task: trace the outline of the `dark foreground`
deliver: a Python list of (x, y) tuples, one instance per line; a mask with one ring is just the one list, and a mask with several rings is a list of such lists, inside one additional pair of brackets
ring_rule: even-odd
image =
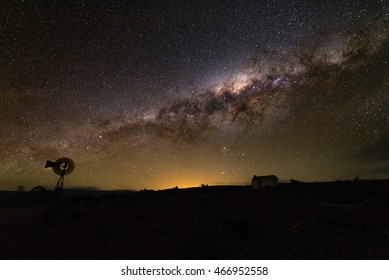
[[(216, 259), (389, 259), (389, 212), (388, 199), (389, 181), (361, 181), (307, 184), (285, 184), (276, 189), (253, 191), (247, 187), (202, 187), (191, 189), (176, 189), (161, 191), (144, 191), (133, 193), (85, 193), (76, 195), (65, 192), (61, 199), (48, 192), (42, 193), (0, 193), (0, 259)], [(318, 201), (347, 204), (347, 207), (334, 207), (318, 203)], [(368, 201), (359, 207), (360, 201)]]

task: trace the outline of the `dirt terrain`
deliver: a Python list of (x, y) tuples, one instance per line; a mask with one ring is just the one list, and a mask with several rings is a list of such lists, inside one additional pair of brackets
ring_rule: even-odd
[(303, 183), (283, 184), (279, 187), (253, 191), (247, 186), (206, 186), (189, 189), (173, 189), (161, 191), (119, 192), (65, 192), (61, 197), (49, 192), (0, 192), (0, 259), (7, 259), (176, 259), (389, 259), (389, 212), (388, 199), (389, 181), (375, 181), (341, 182), (327, 183)]

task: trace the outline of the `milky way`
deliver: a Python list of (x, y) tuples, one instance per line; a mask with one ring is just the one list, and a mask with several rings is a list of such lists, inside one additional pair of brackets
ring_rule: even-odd
[(254, 174), (276, 174), (282, 180), (296, 179), (310, 181), (361, 178), (387, 178), (389, 174), (388, 139), (389, 99), (389, 9), (384, 1), (339, 4), (329, 3), (313, 6), (300, 1), (221, 3), (200, 3), (201, 9), (190, 4), (128, 4), (118, 1), (112, 4), (93, 4), (87, 1), (60, 5), (46, 3), (33, 5), (8, 3), (1, 39), (7, 43), (3, 49), (0, 67), (1, 77), (1, 153), (0, 188), (12, 189), (19, 185), (33, 186), (41, 184), (51, 187), (56, 181), (55, 174), (43, 168), (46, 159), (54, 160), (65, 155), (76, 162), (76, 171), (66, 180), (70, 186), (109, 188), (159, 188), (195, 186), (201, 184), (246, 184)]

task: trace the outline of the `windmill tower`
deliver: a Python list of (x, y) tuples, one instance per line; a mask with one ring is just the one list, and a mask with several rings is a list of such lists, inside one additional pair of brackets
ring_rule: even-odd
[(59, 159), (54, 162), (47, 160), (45, 166), (45, 168), (52, 168), (54, 173), (60, 176), (54, 189), (56, 191), (62, 191), (64, 186), (64, 178), (65, 176), (70, 174), (74, 169), (75, 168), (75, 164), (73, 160), (69, 158), (64, 157)]

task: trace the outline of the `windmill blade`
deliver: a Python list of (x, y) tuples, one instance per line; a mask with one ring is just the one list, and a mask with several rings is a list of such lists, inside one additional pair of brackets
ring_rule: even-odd
[(75, 166), (75, 164), (73, 160), (69, 158), (63, 157), (65, 158), (61, 158), (55, 161), (55, 166), (53, 167), (53, 171), (58, 175), (68, 175), (74, 170)]

